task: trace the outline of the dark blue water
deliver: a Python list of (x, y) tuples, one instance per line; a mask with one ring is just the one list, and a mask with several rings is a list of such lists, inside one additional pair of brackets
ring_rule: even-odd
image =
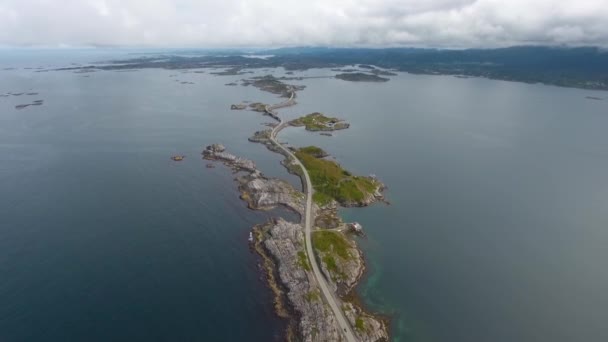
[[(388, 197), (392, 205), (342, 211), (346, 219), (362, 222), (369, 237), (360, 241), (368, 258), (369, 274), (359, 291), (372, 309), (394, 314), (393, 331), (398, 341), (608, 341), (608, 270), (605, 264), (608, 252), (608, 93), (478, 79), (460, 79), (444, 76), (403, 75), (385, 84), (356, 84), (332, 80), (311, 80), (299, 97), (300, 105), (290, 110), (290, 115), (319, 111), (348, 119), (353, 126), (328, 138), (296, 129), (286, 130), (282, 135), (294, 145), (318, 144), (331, 153), (346, 167), (360, 174), (376, 173), (389, 186)], [(602, 101), (584, 99), (588, 95), (606, 98)]]
[[(152, 70), (126, 73), (112, 72), (93, 73), (88, 77), (67, 72), (36, 73), (22, 69), (0, 72), (0, 93), (34, 91), (40, 95), (0, 98), (0, 341), (195, 341), (274, 340), (282, 336), (281, 323), (274, 318), (271, 295), (260, 278), (255, 255), (248, 248), (248, 230), (255, 224), (265, 222), (272, 213), (250, 212), (239, 199), (232, 174), (222, 167), (207, 170), (199, 155), (206, 143), (222, 142), (236, 153), (255, 159), (262, 170), (271, 174), (282, 173), (279, 156), (269, 153), (261, 146), (247, 142), (247, 137), (264, 121), (255, 113), (229, 111), (229, 104), (245, 99), (274, 100), (251, 87), (227, 92), (226, 80), (199, 74), (180, 74), (179, 79), (193, 81), (195, 85), (178, 85), (168, 71)], [(14, 105), (43, 98), (44, 106), (15, 110)], [(177, 164), (168, 159), (173, 154), (186, 154), (186, 160)], [(4, 64), (12, 67), (19, 59)]]
[[(254, 159), (265, 173), (298, 182), (279, 166), (280, 157), (245, 139), (265, 121), (255, 112), (228, 110), (230, 104), (246, 100), (274, 102), (278, 99), (250, 87), (227, 87), (223, 84), (242, 78), (159, 70), (81, 74), (66, 72), (36, 73), (25, 68), (123, 58), (132, 51), (2, 51), (0, 67), (20, 66), (20, 70), (0, 71), (0, 93), (35, 91), (37, 96), (0, 98), (0, 341), (126, 341), (275, 340), (281, 338), (282, 326), (272, 313), (271, 296), (260, 277), (256, 259), (247, 246), (248, 229), (274, 213), (250, 212), (238, 198), (232, 174), (225, 168), (207, 169), (199, 154), (205, 144), (222, 142), (235, 153)], [(608, 93), (477, 79), (458, 79), (450, 77), (401, 75), (384, 84), (360, 84), (328, 79), (305, 80), (306, 89), (299, 94), (299, 105), (282, 111), (288, 118), (318, 110), (347, 119), (353, 126), (328, 138), (293, 128), (284, 131), (281, 138), (295, 145), (318, 144), (334, 155), (345, 167), (359, 174), (376, 173), (389, 187), (387, 195), (393, 205), (342, 211), (345, 218), (363, 223), (368, 237), (360, 240), (370, 272), (358, 290), (370, 309), (392, 314), (395, 341), (607, 341), (608, 275), (604, 264), (608, 257), (608, 136), (608, 101), (588, 101), (587, 95), (608, 98)], [(44, 105), (16, 111), (14, 105), (44, 99)], [(181, 164), (168, 160), (174, 153), (187, 155)], [(328, 74), (323, 70), (309, 70), (306, 75)], [(175, 79), (196, 83), (179, 85)]]

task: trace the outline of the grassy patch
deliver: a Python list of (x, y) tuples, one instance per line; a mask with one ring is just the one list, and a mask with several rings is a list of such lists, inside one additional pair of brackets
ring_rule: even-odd
[(330, 203), (332, 199), (331, 197), (320, 192), (317, 192), (313, 193), (313, 201), (320, 206), (324, 206), (329, 204)]
[(307, 271), (311, 271), (311, 267), (307, 256), (305, 252), (303, 251), (299, 251), (298, 254), (298, 262), (301, 267)]
[(325, 151), (319, 147), (315, 146), (307, 146), (309, 147), (304, 147), (299, 150), (302, 152), (311, 155), (317, 158), (323, 158), (329, 155)]
[(309, 292), (305, 294), (305, 300), (310, 303), (311, 302), (319, 301), (320, 300), (320, 296), (318, 291), (314, 290), (313, 291), (309, 291)]
[(338, 275), (339, 273), (339, 271), (337, 267), (336, 261), (334, 257), (330, 255), (325, 255), (322, 259), (326, 266), (328, 271), (332, 274), (334, 275)]
[(334, 161), (317, 158), (314, 154), (308, 151), (316, 151), (316, 147), (306, 147), (296, 151), (296, 156), (305, 166), (311, 178), (311, 181), (315, 190), (315, 202), (321, 205), (329, 203), (329, 199), (333, 199), (342, 204), (358, 204), (374, 193), (378, 185), (376, 181), (366, 177), (360, 177), (354, 176)]
[[(352, 257), (349, 251), (351, 247), (344, 236), (340, 233), (333, 231), (315, 231), (312, 236), (312, 242), (314, 247), (321, 252), (335, 254), (346, 261)], [(329, 264), (328, 267), (329, 270)]]
[(355, 321), (355, 328), (360, 331), (365, 331), (365, 324), (364, 320), (360, 317), (357, 317)]

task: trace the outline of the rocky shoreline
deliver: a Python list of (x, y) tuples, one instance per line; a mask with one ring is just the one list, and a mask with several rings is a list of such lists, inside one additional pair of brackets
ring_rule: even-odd
[[(289, 320), (288, 330), (285, 337), (290, 341), (339, 341), (342, 335), (332, 312), (327, 308), (310, 267), (306, 254), (304, 240), (304, 228), (301, 224), (289, 222), (280, 217), (253, 228), (255, 251), (260, 255), (268, 284), (275, 297), (274, 306), (278, 316)], [(290, 184), (280, 179), (266, 177), (257, 169), (254, 162), (227, 152), (225, 147), (219, 144), (214, 144), (206, 147), (203, 153), (205, 159), (221, 162), (238, 174), (235, 179), (242, 198), (247, 203), (249, 208), (255, 210), (268, 210), (281, 206), (289, 209), (302, 216), (305, 210), (305, 195)], [(342, 298), (352, 297), (352, 290), (364, 273), (365, 267), (363, 256), (352, 239), (345, 239), (349, 244), (349, 252), (353, 257), (346, 260), (337, 260), (337, 271), (346, 276), (339, 279), (323, 260), (326, 254), (319, 251), (322, 270), (334, 291)], [(352, 326), (356, 328), (357, 338), (362, 341), (388, 341), (387, 322), (364, 311), (354, 299), (342, 301), (343, 309)], [(334, 227), (344, 227), (344, 223), (339, 219), (336, 206), (324, 208), (314, 205), (313, 212), (325, 215), (332, 215), (337, 221)], [(267, 131), (260, 131), (249, 140), (264, 143), (267, 137)], [(331, 234), (344, 234), (332, 231)]]
[[(287, 319), (288, 327), (285, 336), (288, 341), (342, 341), (344, 336), (336, 317), (325, 300), (310, 264), (305, 244), (305, 230), (302, 223), (289, 222), (282, 218), (275, 218), (266, 223), (255, 226), (252, 230), (253, 248), (260, 257), (268, 285), (275, 297), (274, 306), (278, 316)], [(365, 272), (365, 263), (363, 255), (350, 235), (351, 229), (338, 215), (338, 207), (350, 205), (332, 200), (325, 203), (313, 203), (312, 211), (315, 227), (312, 232), (313, 247), (322, 273), (339, 301), (345, 316), (349, 322), (358, 341), (388, 341), (388, 319), (365, 312), (353, 290)], [(267, 177), (257, 169), (254, 162), (229, 153), (223, 145), (215, 144), (206, 147), (202, 153), (204, 159), (221, 162), (235, 172), (241, 199), (253, 210), (270, 210), (280, 206), (297, 213), (301, 219), (306, 214), (306, 194), (281, 179)], [(288, 153), (277, 147), (271, 140), (272, 128), (253, 133), (248, 141), (264, 144), (269, 150), (286, 156), (282, 163), (289, 172), (299, 176), (305, 189), (302, 170)], [(295, 88), (268, 76), (255, 81), (264, 81), (253, 85), (265, 91), (289, 98), (286, 105), (294, 105)], [(383, 184), (377, 181), (378, 189), (355, 205), (366, 206), (382, 199)], [(328, 153), (310, 147), (298, 150), (290, 148), (294, 153), (305, 150), (316, 158), (326, 158)], [(251, 109), (266, 113), (273, 107), (255, 103), (248, 105)], [(245, 109), (240, 106), (234, 106), (230, 109)]]
[(350, 128), (350, 124), (340, 119), (331, 117), (327, 117), (321, 113), (316, 112), (288, 122), (289, 125), (295, 127), (305, 127), (306, 130), (315, 132), (318, 131), (327, 132), (331, 132)]

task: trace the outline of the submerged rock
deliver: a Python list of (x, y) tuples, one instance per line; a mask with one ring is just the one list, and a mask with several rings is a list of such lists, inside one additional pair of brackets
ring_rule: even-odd
[(230, 109), (233, 110), (242, 110), (247, 108), (247, 105), (243, 104), (235, 104), (231, 105)]

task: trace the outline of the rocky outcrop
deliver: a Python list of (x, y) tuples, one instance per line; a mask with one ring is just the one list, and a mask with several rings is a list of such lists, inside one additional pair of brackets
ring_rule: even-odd
[[(359, 341), (388, 341), (388, 334), (387, 323), (383, 320), (367, 313), (359, 306), (353, 291), (364, 272), (365, 268), (362, 252), (357, 248), (355, 241), (345, 236), (343, 231), (317, 231), (312, 234), (319, 234), (333, 235), (334, 239), (327, 239), (328, 235), (321, 241), (315, 242), (315, 236), (313, 235), (313, 242), (320, 265), (322, 271), (328, 281), (329, 286), (343, 299), (342, 306), (344, 312), (351, 325), (354, 329)], [(329, 247), (327, 241), (335, 241)], [(338, 249), (344, 249), (339, 252)], [(316, 248), (322, 246), (324, 248)]]
[(241, 193), (241, 198), (247, 202), (249, 208), (257, 210), (266, 210), (275, 208), (277, 206), (284, 206), (302, 215), (305, 209), (305, 198), (304, 194), (294, 189), (292, 185), (282, 180), (274, 178), (266, 178), (258, 171), (237, 178), (239, 185), (239, 189)]
[[(275, 308), (278, 316), (290, 319), (290, 327), (287, 334), (288, 340), (309, 341), (342, 341), (342, 333), (332, 312), (325, 302), (311, 269), (305, 246), (303, 228), (301, 224), (291, 223), (279, 218), (265, 225), (257, 226), (253, 229), (255, 237), (254, 248), (261, 255), (269, 286), (275, 295)], [(305, 211), (305, 195), (283, 180), (265, 177), (255, 166), (254, 162), (229, 154), (222, 144), (214, 144), (206, 147), (203, 153), (206, 159), (220, 161), (237, 171), (246, 171), (246, 173), (237, 177), (242, 199), (248, 203), (248, 207), (255, 210), (265, 210), (283, 206), (303, 215)], [(354, 241), (346, 238), (341, 232), (331, 232), (342, 236), (348, 245), (347, 253), (350, 257), (344, 259), (336, 258), (336, 264), (330, 267), (324, 259), (328, 251), (317, 251), (322, 271), (329, 280), (329, 284), (338, 295), (345, 296), (351, 292), (364, 271), (363, 258)], [(347, 317), (354, 328), (359, 340), (364, 341), (387, 341), (387, 328), (384, 322), (366, 313), (356, 304), (344, 301), (343, 306)], [(335, 206), (321, 209), (314, 204), (313, 211), (316, 217), (331, 216), (331, 226), (344, 226), (337, 214)], [(267, 144), (270, 130), (257, 132), (250, 140)], [(284, 164), (290, 164), (288, 159)]]
[(256, 131), (252, 137), (251, 137), (247, 139), (251, 142), (266, 144), (272, 144), (270, 140), (270, 137), (272, 130), (270, 129), (260, 131)]
[(266, 104), (265, 104), (257, 102), (249, 104), (249, 108), (253, 111), (260, 112), (265, 112), (266, 110)]
[(235, 104), (231, 105), (230, 109), (233, 110), (242, 110), (247, 108), (247, 105), (243, 104)]
[[(253, 136), (247, 139), (251, 142), (259, 143), (265, 145), (268, 149), (272, 151), (283, 155), (287, 158), (290, 158), (283, 150), (274, 145), (270, 139), (270, 136), (272, 131), (270, 128), (265, 130), (255, 132)], [(282, 164), (289, 169), (291, 165), (291, 161), (288, 162), (283, 160)]]
[[(324, 234), (336, 234), (344, 241), (347, 246), (345, 249), (347, 256), (341, 256), (332, 249), (326, 251), (316, 250), (320, 260), (321, 269), (335, 292), (342, 296), (348, 294), (354, 287), (362, 275), (365, 269), (363, 261), (363, 257), (353, 240), (345, 237), (343, 233), (339, 232), (324, 232)], [(331, 256), (331, 266), (328, 261)], [(317, 232), (312, 233), (317, 235)]]
[(364, 198), (360, 200), (356, 201), (348, 201), (340, 202), (340, 206), (345, 207), (366, 207), (378, 202), (388, 203), (385, 199), (383, 192), (385, 188), (383, 183), (378, 182), (375, 191), (364, 194)]
[(271, 75), (262, 76), (254, 77), (250, 79), (243, 80), (242, 83), (245, 86), (251, 85), (263, 91), (268, 92), (279, 95), (282, 97), (289, 98), (291, 97), (293, 91), (301, 90), (305, 88), (305, 86), (299, 85), (291, 85), (284, 83), (280, 80)]
[(352, 326), (353, 326), (360, 341), (370, 342), (385, 341), (389, 341), (386, 324), (383, 320), (380, 320), (366, 313), (359, 307), (349, 302), (345, 302), (343, 305), (343, 309), (347, 318)]
[(202, 153), (204, 159), (211, 160), (216, 160), (224, 162), (224, 164), (232, 168), (236, 171), (242, 171), (257, 172), (256, 166), (254, 162), (248, 159), (238, 157), (225, 151), (226, 149), (223, 145), (219, 144), (214, 144), (206, 147)]
[(289, 183), (276, 178), (267, 178), (257, 169), (254, 161), (239, 157), (227, 152), (225, 146), (218, 144), (213, 144), (206, 147), (203, 153), (204, 159), (211, 160), (220, 161), (235, 171), (245, 171), (246, 173), (237, 177), (241, 194), (241, 198), (248, 203), (249, 208), (256, 210), (265, 210), (272, 209), (278, 206), (283, 206), (291, 209), (301, 215), (304, 211), (305, 203), (305, 195), (301, 192), (297, 190)]
[[(308, 262), (305, 249), (303, 228), (300, 224), (290, 223), (280, 218), (264, 226), (258, 228), (256, 235), (257, 239), (256, 243), (263, 247), (259, 252), (272, 259), (274, 264), (271, 268), (277, 271), (278, 279), (271, 278), (279, 283), (272, 285), (279, 300), (277, 307), (281, 308), (290, 307), (292, 312), (287, 313), (295, 327), (296, 340), (307, 341), (342, 341), (340, 329), (332, 312), (325, 303)], [(388, 334), (385, 322), (366, 313), (354, 303), (344, 302), (342, 304), (346, 316), (353, 327), (359, 341), (371, 342), (382, 341), (388, 341)], [(352, 279), (358, 279), (362, 271), (358, 271), (356, 267), (352, 267)], [(280, 303), (280, 299), (286, 299), (289, 303)]]
[(293, 309), (294, 322), (298, 322), (297, 329), (298, 340), (307, 341), (341, 341), (341, 333), (332, 312), (324, 303), (321, 292), (310, 270), (310, 266), (307, 262), (304, 241), (303, 227), (298, 224), (290, 223), (281, 219), (279, 219), (264, 228), (261, 237), (264, 249), (275, 261), (280, 281), (285, 292), (284, 294)]

